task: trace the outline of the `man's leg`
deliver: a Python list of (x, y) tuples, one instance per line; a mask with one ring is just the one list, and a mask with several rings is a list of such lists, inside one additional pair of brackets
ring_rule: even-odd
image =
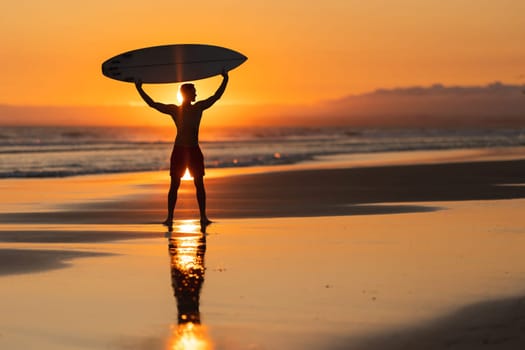
[(196, 176), (195, 178), (194, 176), (194, 181), (199, 208), (200, 212), (200, 216), (201, 226), (206, 226), (210, 224), (211, 224), (211, 222), (208, 218), (206, 214), (206, 195), (204, 185), (203, 176)]
[(171, 178), (170, 187), (168, 194), (168, 213), (167, 218), (164, 222), (163, 224), (167, 226), (171, 226), (172, 224), (173, 219), (173, 215), (177, 199), (177, 195), (180, 184), (180, 178), (176, 176), (172, 176)]

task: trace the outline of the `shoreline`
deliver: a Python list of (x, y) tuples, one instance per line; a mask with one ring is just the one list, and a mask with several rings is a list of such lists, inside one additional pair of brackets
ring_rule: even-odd
[[(217, 177), (302, 170), (319, 169), (332, 169), (352, 167), (370, 167), (392, 165), (428, 164), (455, 163), (470, 161), (478, 162), (483, 161), (510, 160), (525, 159), (525, 146), (510, 146), (507, 147), (463, 148), (419, 150), (390, 151), (386, 152), (348, 153), (317, 155), (310, 159), (289, 163), (269, 165), (237, 166), (223, 167), (206, 167), (206, 178)], [(91, 178), (114, 178), (134, 176), (146, 176), (151, 175), (164, 177), (165, 174), (169, 174), (169, 169), (162, 170), (124, 171), (106, 173), (102, 172), (59, 176), (0, 177), (0, 181), (60, 180)]]
[[(205, 180), (208, 198), (208, 214), (211, 219), (330, 216), (422, 212), (440, 209), (429, 205), (421, 206), (418, 202), (513, 199), (525, 198), (525, 159), (509, 160), (439, 163), (361, 167), (308, 169), (211, 177)], [(165, 211), (166, 195), (170, 180), (158, 173), (148, 174), (129, 174), (124, 177), (120, 176), (78, 178), (65, 181), (55, 179), (18, 182), (19, 188), (8, 186), (13, 194), (10, 199), (8, 188), (0, 217), (0, 224), (19, 224), (28, 223), (51, 224), (150, 224), (162, 222)], [(198, 210), (192, 181), (182, 181), (174, 219), (198, 219)], [(41, 204), (37, 211), (34, 204), (51, 193), (60, 192), (68, 188), (75, 192), (71, 198), (54, 197), (54, 202)], [(9, 211), (17, 205), (10, 204), (21, 199), (17, 196), (22, 187), (35, 189), (19, 205), (29, 202), (30, 211), (20, 209)], [(7, 182), (0, 182), (0, 186), (6, 187)]]

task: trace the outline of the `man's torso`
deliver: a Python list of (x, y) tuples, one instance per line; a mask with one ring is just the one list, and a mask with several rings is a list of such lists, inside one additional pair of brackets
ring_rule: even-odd
[(202, 110), (194, 105), (184, 105), (174, 107), (174, 113), (171, 114), (177, 128), (177, 135), (175, 141), (175, 145), (186, 146), (197, 146), (199, 142), (198, 138), (200, 122), (202, 117)]

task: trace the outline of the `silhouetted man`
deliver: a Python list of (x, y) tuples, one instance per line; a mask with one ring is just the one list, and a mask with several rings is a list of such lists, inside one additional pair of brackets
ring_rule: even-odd
[(206, 214), (206, 197), (203, 178), (205, 174), (203, 156), (199, 146), (198, 136), (200, 123), (203, 111), (212, 106), (223, 94), (226, 88), (228, 80), (228, 74), (224, 69), (222, 73), (223, 80), (220, 86), (217, 90), (214, 95), (205, 100), (195, 102), (196, 96), (196, 90), (193, 84), (183, 84), (180, 89), (182, 97), (182, 104), (179, 106), (172, 104), (164, 104), (154, 101), (142, 88), (142, 82), (136, 80), (135, 84), (138, 92), (145, 102), (151, 107), (162, 113), (170, 115), (175, 123), (177, 129), (177, 133), (170, 161), (170, 173), (171, 179), (170, 188), (168, 194), (168, 214), (166, 220), (162, 223), (168, 227), (172, 226), (173, 216), (177, 198), (177, 194), (181, 179), (187, 167), (194, 179), (194, 181), (200, 213), (200, 222), (203, 233), (207, 225), (211, 223)]

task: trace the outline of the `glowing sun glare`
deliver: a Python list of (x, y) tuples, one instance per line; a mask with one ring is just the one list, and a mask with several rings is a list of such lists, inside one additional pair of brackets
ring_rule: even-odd
[(190, 174), (189, 169), (186, 169), (186, 170), (182, 178), (181, 179), (181, 180), (185, 180), (185, 181), (189, 180), (193, 180), (193, 178)]
[(176, 96), (177, 100), (177, 101), (179, 105), (182, 104), (183, 100), (183, 99), (182, 95), (180, 91), (178, 91)]

